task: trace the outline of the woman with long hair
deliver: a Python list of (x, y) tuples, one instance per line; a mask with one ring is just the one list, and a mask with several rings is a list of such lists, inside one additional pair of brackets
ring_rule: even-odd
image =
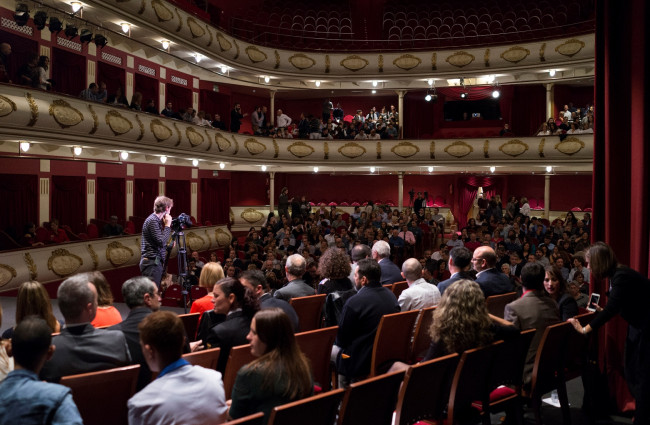
[(110, 286), (107, 281), (105, 276), (99, 271), (95, 271), (86, 273), (89, 282), (93, 283), (97, 291), (98, 297), (98, 306), (95, 318), (91, 323), (94, 327), (105, 327), (114, 325), (122, 322), (121, 314), (113, 304), (114, 299), (111, 290)]
[[(217, 365), (217, 370), (223, 374), (231, 348), (235, 346), (247, 344), (246, 336), (248, 332), (252, 318), (259, 309), (259, 302), (251, 290), (243, 286), (239, 280), (232, 278), (224, 278), (216, 283), (213, 288), (213, 310), (216, 314), (225, 315), (225, 320), (211, 328), (202, 342), (203, 348), (221, 348), (220, 354)], [(193, 351), (201, 348), (201, 341), (190, 344)]]
[[(45, 288), (40, 282), (34, 281), (26, 281), (19, 287), (16, 301), (15, 324), (18, 325), (22, 320), (28, 316), (35, 315), (45, 320), (53, 333), (58, 333), (61, 329), (61, 325), (52, 312), (51, 300)], [(2, 335), (2, 339), (11, 339), (13, 334), (14, 328), (8, 328)]]
[(203, 312), (212, 310), (214, 306), (212, 301), (214, 297), (210, 291), (214, 288), (215, 283), (224, 278), (224, 271), (220, 264), (213, 262), (209, 262), (202, 268), (199, 279), (199, 287), (207, 288), (208, 294), (194, 301), (191, 307), (190, 313), (199, 313), (203, 314)]
[(312, 380), (309, 362), (296, 343), (291, 322), (287, 315), (280, 308), (270, 308), (259, 311), (252, 320), (247, 338), (251, 346), (251, 353), (257, 358), (239, 370), (233, 389), (230, 415), (234, 420), (260, 411), (264, 413), (266, 423), (272, 408), (312, 395)]
[(578, 315), (579, 311), (577, 303), (573, 296), (567, 291), (567, 284), (565, 279), (563, 278), (561, 270), (557, 267), (549, 266), (545, 268), (546, 274), (544, 281), (544, 287), (549, 296), (557, 302), (560, 314), (561, 320), (565, 321)]
[(620, 314), (622, 318), (628, 322), (628, 330), (625, 345), (625, 377), (630, 390), (636, 401), (634, 424), (650, 424), (650, 362), (648, 362), (648, 353), (650, 353), (650, 310), (647, 305), (650, 294), (650, 285), (647, 278), (636, 271), (619, 263), (614, 252), (610, 246), (603, 242), (596, 242), (587, 250), (586, 258), (591, 277), (596, 281), (609, 278), (610, 289), (606, 306), (602, 308), (597, 305), (592, 305), (597, 311), (597, 316), (584, 328), (577, 319), (569, 319), (569, 321), (579, 333), (584, 335), (598, 329), (615, 316)]
[(51, 82), (47, 78), (47, 72), (49, 68), (50, 61), (49, 57), (45, 56), (40, 56), (38, 61), (37, 68), (39, 76), (37, 82), (36, 87), (45, 90), (49, 90), (51, 87)]

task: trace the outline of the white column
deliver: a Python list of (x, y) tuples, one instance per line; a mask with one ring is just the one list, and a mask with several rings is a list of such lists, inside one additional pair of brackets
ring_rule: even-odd
[(404, 172), (400, 171), (399, 173), (398, 171), (398, 207), (400, 211), (403, 209), (403, 182)]
[(403, 138), (403, 119), (404, 113), (403, 109), (404, 107), (404, 103), (403, 103), (406, 92), (405, 90), (399, 90), (398, 92), (397, 90), (398, 98), (398, 115), (399, 135), (399, 139)]
[(126, 180), (126, 215), (125, 220), (129, 220), (129, 217), (133, 216), (134, 206), (134, 180)]
[(96, 218), (96, 180), (88, 178), (87, 181), (87, 223), (85, 224), (89, 224), (91, 219)]
[(275, 207), (274, 198), (275, 197), (274, 192), (274, 176), (275, 172), (269, 172), (269, 182), (270, 186), (269, 189), (270, 203), (269, 201), (270, 209), (269, 207), (270, 212), (274, 212)]
[(198, 183), (196, 182), (191, 182), (191, 202), (190, 215), (196, 218), (198, 215), (198, 197), (197, 193), (198, 187)]
[(554, 90), (553, 92), (554, 83), (548, 83), (545, 85), (546, 91), (546, 120), (553, 117)]
[(42, 226), (44, 222), (50, 222), (50, 185), (51, 181), (49, 177), (39, 178), (39, 221), (38, 226)]
[(545, 175), (544, 197), (544, 218), (549, 219), (550, 203), (550, 180), (551, 176), (548, 174)]
[(269, 109), (270, 119), (266, 122), (275, 125), (275, 119), (274, 121), (275, 115), (275, 104), (274, 99), (276, 92), (275, 90), (271, 90), (269, 91), (270, 97), (270, 111)]

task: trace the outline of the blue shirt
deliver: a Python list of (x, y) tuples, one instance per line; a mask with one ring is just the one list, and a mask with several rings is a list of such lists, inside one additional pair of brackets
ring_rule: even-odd
[(18, 369), (9, 373), (5, 380), (0, 383), (0, 425), (18, 424), (25, 425), (50, 424), (54, 425), (63, 424), (70, 425), (83, 423), (81, 416), (73, 400), (70, 388), (57, 384), (40, 381), (34, 372), (23, 369)]

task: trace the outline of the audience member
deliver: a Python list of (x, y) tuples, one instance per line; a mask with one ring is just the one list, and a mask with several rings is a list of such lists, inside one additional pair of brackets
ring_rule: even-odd
[(546, 272), (544, 283), (544, 287), (548, 295), (557, 303), (561, 320), (564, 321), (576, 316), (579, 312), (577, 302), (573, 296), (567, 291), (567, 283), (561, 275), (560, 270), (555, 267), (549, 266), (545, 268)]
[(19, 84), (28, 86), (33, 87), (38, 87), (39, 81), (39, 74), (38, 65), (39, 55), (36, 53), (31, 53), (28, 58), (27, 62), (19, 69), (18, 74)]
[(401, 311), (416, 310), (435, 306), (439, 303), (441, 295), (439, 289), (435, 286), (425, 281), (422, 277), (422, 267), (419, 261), (415, 258), (410, 258), (405, 261), (402, 266), (402, 275), (407, 282), (409, 287), (403, 291), (398, 298), (398, 302)]
[[(21, 323), (24, 318), (31, 316), (36, 316), (42, 318), (50, 327), (52, 333), (60, 332), (61, 325), (52, 312), (52, 307), (50, 298), (44, 286), (39, 281), (28, 281), (21, 284), (18, 290), (16, 300), (15, 323), (17, 325)], [(2, 335), (2, 339), (11, 339), (15, 328), (12, 327), (5, 330)]]
[(142, 94), (139, 92), (135, 92), (132, 97), (131, 102), (129, 106), (130, 109), (137, 111), (141, 111), (142, 109)]
[(277, 298), (282, 299), (288, 302), (293, 298), (314, 295), (315, 293), (314, 289), (302, 279), (306, 271), (306, 262), (305, 258), (298, 254), (288, 256), (285, 267), (285, 272), (288, 283), (283, 287), (274, 293), (274, 297)]
[(165, 108), (160, 112), (160, 115), (162, 115), (166, 117), (171, 118), (174, 116), (173, 106), (172, 102), (168, 101), (166, 104)]
[(102, 327), (111, 326), (121, 322), (122, 318), (120, 312), (113, 305), (113, 297), (110, 286), (105, 277), (104, 274), (99, 271), (85, 273), (89, 281), (95, 286), (98, 296), (98, 305), (95, 319), (90, 323), (95, 327)]
[(294, 331), (298, 332), (299, 326), (299, 318), (294, 308), (286, 301), (278, 298), (274, 298), (271, 293), (271, 289), (264, 273), (258, 270), (245, 270), (240, 277), (240, 283), (251, 290), (257, 297), (260, 303), (260, 309), (278, 308), (282, 309), (289, 318), (293, 325)]
[(122, 87), (118, 86), (114, 95), (109, 96), (107, 99), (107, 104), (114, 106), (124, 107), (128, 108), (129, 107), (129, 103), (125, 95), (124, 94)]
[(504, 275), (500, 271), (496, 269), (497, 257), (493, 249), (487, 246), (481, 246), (474, 251), (472, 259), (473, 268), (477, 272), (476, 281), (481, 288), (486, 298), (490, 296), (504, 294), (516, 290), (509, 278)]
[(190, 313), (199, 313), (203, 314), (204, 312), (213, 310), (214, 307), (212, 291), (216, 283), (224, 278), (224, 273), (220, 264), (215, 262), (208, 262), (202, 269), (199, 278), (198, 286), (208, 289), (208, 294), (198, 299), (193, 301), (191, 308)]
[(96, 83), (90, 83), (89, 87), (88, 88), (83, 90), (79, 95), (79, 97), (85, 100), (92, 101), (96, 101), (99, 89)]
[(52, 85), (50, 80), (48, 78), (48, 72), (50, 61), (49, 57), (45, 56), (39, 56), (38, 63), (37, 62), (38, 79), (35, 85), (35, 87), (39, 88), (43, 90), (50, 90)]
[(225, 123), (222, 120), (221, 122), (221, 118), (219, 114), (215, 114), (211, 126), (212, 124), (212, 127), (225, 131), (226, 129)]
[[(0, 337), (0, 382), (4, 380), (9, 373), (14, 369), (14, 360), (8, 352), (8, 348), (10, 344), (10, 341)], [(2, 307), (0, 304), (0, 328), (2, 324)]]
[(111, 215), (110, 220), (103, 228), (103, 236), (107, 237), (116, 236), (121, 236), (124, 232), (123, 226), (118, 223), (118, 217), (115, 215)]
[(60, 228), (58, 219), (55, 218), (50, 221), (50, 241), (53, 243), (60, 243), (69, 241), (67, 234), (64, 229)]
[(404, 280), (403, 279), (400, 269), (390, 260), (390, 247), (388, 243), (384, 241), (378, 241), (373, 244), (371, 254), (372, 252), (372, 259), (378, 262), (381, 271), (380, 282), (381, 285), (390, 284)]
[[(462, 279), (467, 279), (471, 276), (468, 273), (472, 260), (472, 254), (466, 247), (458, 247), (451, 250), (448, 260), (448, 268), (451, 275), (447, 280), (441, 281), (438, 285), (438, 289), (443, 296), (445, 291), (451, 284)], [(440, 263), (444, 264), (444, 260), (441, 258)]]
[(248, 116), (248, 112), (243, 114), (242, 115), (240, 103), (236, 103), (232, 111), (231, 109), (231, 114), (230, 131), (234, 133), (238, 133), (241, 127), (241, 121), (244, 117)]

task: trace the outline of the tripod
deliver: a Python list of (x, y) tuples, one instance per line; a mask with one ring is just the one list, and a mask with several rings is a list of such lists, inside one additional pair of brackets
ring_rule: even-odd
[(169, 257), (174, 244), (177, 244), (178, 248), (177, 256), (178, 268), (178, 283), (181, 287), (182, 298), (184, 313), (187, 314), (187, 307), (188, 301), (192, 301), (190, 292), (191, 284), (188, 278), (188, 272), (186, 250), (186, 241), (184, 233), (181, 229), (173, 233), (169, 244), (167, 247), (167, 254), (166, 261)]

